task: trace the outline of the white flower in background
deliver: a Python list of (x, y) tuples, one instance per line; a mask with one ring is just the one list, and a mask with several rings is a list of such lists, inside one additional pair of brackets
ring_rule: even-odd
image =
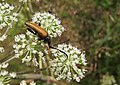
[(0, 47), (0, 53), (4, 52), (5, 51), (3, 47)]
[(0, 68), (7, 68), (9, 64), (10, 63), (2, 63), (1, 65), (0, 63)]
[(32, 62), (34, 66), (38, 66), (39, 65), (36, 58), (34, 57), (32, 60)]
[(39, 41), (38, 38), (39, 37), (35, 35), (28, 31), (27, 30), (26, 34), (22, 34), (15, 36), (15, 45), (14, 43), (13, 47), (15, 50), (14, 49), (16, 59), (17, 58), (22, 57), (22, 63), (27, 63), (32, 62), (34, 66), (38, 66), (38, 61), (37, 63), (36, 55), (41, 56), (42, 58), (43, 54), (43, 53), (39, 51), (43, 51), (41, 50), (45, 48), (42, 46), (43, 41)]
[(42, 28), (44, 28), (47, 32), (48, 30), (48, 35), (49, 33), (50, 37), (56, 37), (58, 36), (56, 35), (61, 36), (62, 32), (64, 31), (64, 27), (62, 26), (60, 21), (57, 19), (59, 18), (57, 18), (53, 15), (49, 13), (46, 12), (42, 13), (38, 12), (37, 14), (36, 12), (32, 19), (32, 21), (38, 24), (40, 23)]
[[(62, 53), (59, 51), (55, 49), (52, 49), (52, 53), (54, 57), (55, 55), (55, 59), (51, 60), (51, 70), (53, 71), (54, 75), (55, 76), (57, 80), (64, 79), (68, 80), (69, 81), (73, 79), (77, 81), (77, 82), (81, 82), (80, 81), (84, 76), (84, 74), (86, 70), (83, 68), (82, 67), (83, 66), (85, 66), (87, 64), (86, 61), (84, 52), (83, 52), (80, 50), (76, 48), (71, 46), (71, 44), (68, 45), (64, 44), (60, 44), (58, 45), (58, 49), (59, 49), (66, 53), (68, 56), (67, 56), (63, 53)], [(78, 65), (81, 66), (81, 67), (80, 69), (78, 66)]]
[[(27, 85), (26, 81), (24, 80), (23, 79), (20, 83), (20, 85)], [(37, 84), (33, 81), (31, 81), (29, 85), (35, 85)]]
[[(5, 84), (6, 85), (11, 85), (9, 83), (11, 79), (11, 78), (15, 78), (16, 77), (16, 73), (14, 72), (9, 72), (5, 70), (1, 69), (0, 70), (0, 83), (1, 81), (0, 85), (1, 85), (1, 83)], [(0, 64), (0, 66), (1, 66), (1, 65)]]
[(18, 14), (15, 12), (14, 11), (14, 6), (12, 5), (7, 4), (9, 3), (0, 3), (0, 29), (5, 28), (3, 27), (8, 27), (12, 28), (12, 24), (13, 22), (17, 22), (18, 21), (16, 17), (17, 17)]
[(26, 81), (24, 80), (23, 79), (20, 83), (20, 85), (27, 85)]
[(1, 36), (3, 37), (0, 37), (0, 41), (4, 41), (7, 37), (8, 36), (4, 34), (4, 35)]
[(17, 77), (16, 76), (16, 73), (14, 72), (10, 73), (9, 72), (9, 76), (13, 78)]
[(5, 76), (8, 75), (8, 71), (4, 70), (3, 69), (0, 73), (1, 76)]
[(19, 2), (24, 2), (24, 3), (28, 1), (26, 0), (19, 0)]
[(31, 80), (30, 85), (36, 85), (36, 84), (33, 80), (32, 82)]
[(114, 75), (110, 75), (108, 72), (104, 75), (102, 75), (100, 81), (101, 85), (118, 85)]

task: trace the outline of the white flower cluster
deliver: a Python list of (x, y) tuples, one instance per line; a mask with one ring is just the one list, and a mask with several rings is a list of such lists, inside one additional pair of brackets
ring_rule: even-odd
[(4, 83), (8, 82), (6, 83), (8, 83), (10, 79), (11, 78), (15, 78), (16, 77), (16, 73), (14, 72), (9, 72), (4, 69), (7, 68), (9, 64), (10, 63), (3, 63), (1, 64), (0, 65), (0, 85), (4, 84), (2, 85), (6, 84), (4, 85), (9, 85)]
[(28, 31), (27, 30), (26, 34), (22, 34), (15, 36), (15, 42), (16, 42), (13, 46), (13, 48), (15, 48), (14, 52), (15, 50), (15, 57), (17, 58), (22, 57), (22, 63), (26, 62), (27, 63), (32, 62), (34, 66), (38, 66), (38, 63), (35, 55), (42, 56), (43, 56), (43, 53), (41, 51), (44, 45), (41, 45), (44, 43), (42, 41), (38, 41), (38, 37), (30, 32)]
[(23, 2), (24, 3), (28, 1), (26, 0), (19, 0), (19, 2)]
[(9, 84), (10, 78), (6, 76), (7, 77), (1, 77), (0, 75), (0, 85), (11, 85)]
[(12, 78), (15, 78), (16, 77), (16, 73), (14, 72), (9, 73), (9, 72), (5, 70), (1, 70), (0, 72), (0, 76), (8, 76)]
[(53, 49), (52, 48), (52, 53), (54, 57), (55, 55), (55, 59), (51, 60), (51, 69), (53, 72), (57, 80), (64, 79), (68, 80), (69, 81), (73, 79), (77, 81), (77, 82), (81, 82), (80, 81), (84, 76), (85, 71), (86, 71), (85, 69), (81, 67), (80, 69), (77, 65), (84, 66), (88, 63), (86, 63), (85, 55), (82, 51), (77, 49), (77, 48), (71, 46), (71, 44), (68, 45), (64, 44), (59, 44), (58, 46), (58, 50), (59, 49), (65, 52), (68, 56), (68, 57), (64, 54), (57, 50)]
[(8, 67), (9, 63), (3, 63), (1, 64), (0, 65), (0, 76), (9, 76), (13, 78), (17, 77), (16, 76), (16, 73), (14, 72), (9, 73), (8, 71), (4, 70), (4, 69)]
[[(23, 79), (20, 83), (20, 85), (27, 85), (26, 81), (24, 80)], [(31, 81), (29, 85), (35, 85), (37, 84), (33, 81)]]
[(57, 20), (55, 16), (49, 13), (45, 12), (44, 13), (38, 12), (37, 14), (36, 12), (32, 19), (32, 21), (39, 24), (40, 23), (42, 28), (43, 28), (47, 31), (51, 38), (52, 37), (56, 37), (58, 36), (56, 35), (61, 36), (62, 32), (65, 30), (63, 26), (62, 26), (60, 21), (58, 19)]
[(11, 78), (15, 78), (16, 77), (16, 73), (14, 72), (9, 72), (6, 70), (4, 70), (8, 67), (9, 63), (1, 63), (0, 66), (0, 85), (9, 85), (11, 84), (7, 84), (10, 82)]
[(17, 17), (18, 14), (15, 12), (14, 11), (14, 6), (12, 5), (7, 4), (9, 3), (0, 3), (0, 29), (1, 29), (7, 26), (11, 28), (12, 28), (12, 25), (13, 21), (17, 22), (18, 21), (16, 17)]

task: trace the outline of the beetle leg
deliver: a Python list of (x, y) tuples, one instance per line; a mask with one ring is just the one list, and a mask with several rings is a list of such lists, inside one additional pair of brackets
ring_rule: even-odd
[(48, 13), (52, 14), (52, 11), (50, 10), (48, 10)]
[(32, 28), (27, 28), (27, 30), (36, 35), (39, 36), (38, 39), (39, 40), (43, 40), (42, 37), (41, 39), (37, 32), (31, 29)]
[(38, 33), (34, 31), (31, 29), (31, 28), (27, 28), (27, 30), (36, 35)]
[(38, 25), (41, 26), (41, 23), (39, 21)]

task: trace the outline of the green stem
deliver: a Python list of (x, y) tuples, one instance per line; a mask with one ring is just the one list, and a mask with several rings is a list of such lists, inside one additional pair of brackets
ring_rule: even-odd
[[(51, 54), (50, 49), (48, 44), (46, 44), (47, 49), (48, 51), (48, 55), (46, 55), (46, 59), (47, 67), (49, 67), (50, 63), (49, 63), (51, 56)], [(52, 72), (51, 72), (50, 68), (48, 68), (48, 72), (49, 76), (52, 76)]]
[[(39, 56), (39, 69), (42, 69), (42, 56)], [(40, 71), (40, 74), (42, 74), (42, 71)]]

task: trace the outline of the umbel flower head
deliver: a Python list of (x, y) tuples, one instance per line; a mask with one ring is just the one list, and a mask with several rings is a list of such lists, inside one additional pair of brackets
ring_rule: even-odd
[(64, 27), (62, 26), (60, 21), (53, 15), (49, 13), (45, 12), (44, 13), (38, 12), (37, 14), (36, 12), (32, 19), (32, 21), (36, 23), (41, 24), (41, 27), (45, 29), (47, 32), (48, 30), (48, 34), (51, 36), (49, 37), (56, 37), (58, 36), (56, 35), (61, 36), (62, 32), (64, 31)]
[(6, 70), (4, 70), (8, 67), (9, 63), (1, 63), (0, 66), (0, 85), (6, 85), (10, 82), (11, 78), (15, 78), (16, 77), (16, 73), (14, 72), (9, 72)]
[(26, 34), (22, 34), (15, 36), (15, 42), (16, 42), (13, 46), (13, 48), (15, 48), (14, 52), (15, 50), (15, 57), (17, 58), (22, 57), (22, 61), (23, 63), (26, 62), (26, 63), (33, 62), (34, 65), (37, 66), (38, 66), (38, 61), (37, 63), (36, 55), (39, 56), (43, 56), (43, 53), (40, 51), (42, 51), (44, 46), (43, 41), (39, 41), (38, 38), (39, 37), (35, 35), (28, 31), (27, 30)]
[(18, 21), (16, 17), (17, 17), (18, 14), (15, 12), (14, 11), (14, 6), (12, 5), (7, 4), (9, 3), (0, 3), (0, 29), (1, 29), (8, 26), (8, 27), (12, 28), (12, 24), (15, 20), (16, 23)]
[(76, 48), (71, 46), (71, 44), (68, 45), (64, 44), (59, 44), (58, 46), (58, 50), (59, 49), (65, 52), (68, 56), (65, 55), (57, 50), (53, 49), (52, 52), (53, 56), (54, 56), (56, 57), (52, 60), (51, 61), (51, 69), (53, 72), (57, 80), (64, 79), (68, 80), (68, 81), (72, 80), (76, 80), (77, 82), (81, 82), (80, 81), (84, 76), (84, 74), (86, 70), (85, 69), (81, 67), (82, 68), (78, 68), (78, 66), (76, 65), (85, 66), (87, 64), (86, 61), (84, 52), (83, 52), (80, 50)]

